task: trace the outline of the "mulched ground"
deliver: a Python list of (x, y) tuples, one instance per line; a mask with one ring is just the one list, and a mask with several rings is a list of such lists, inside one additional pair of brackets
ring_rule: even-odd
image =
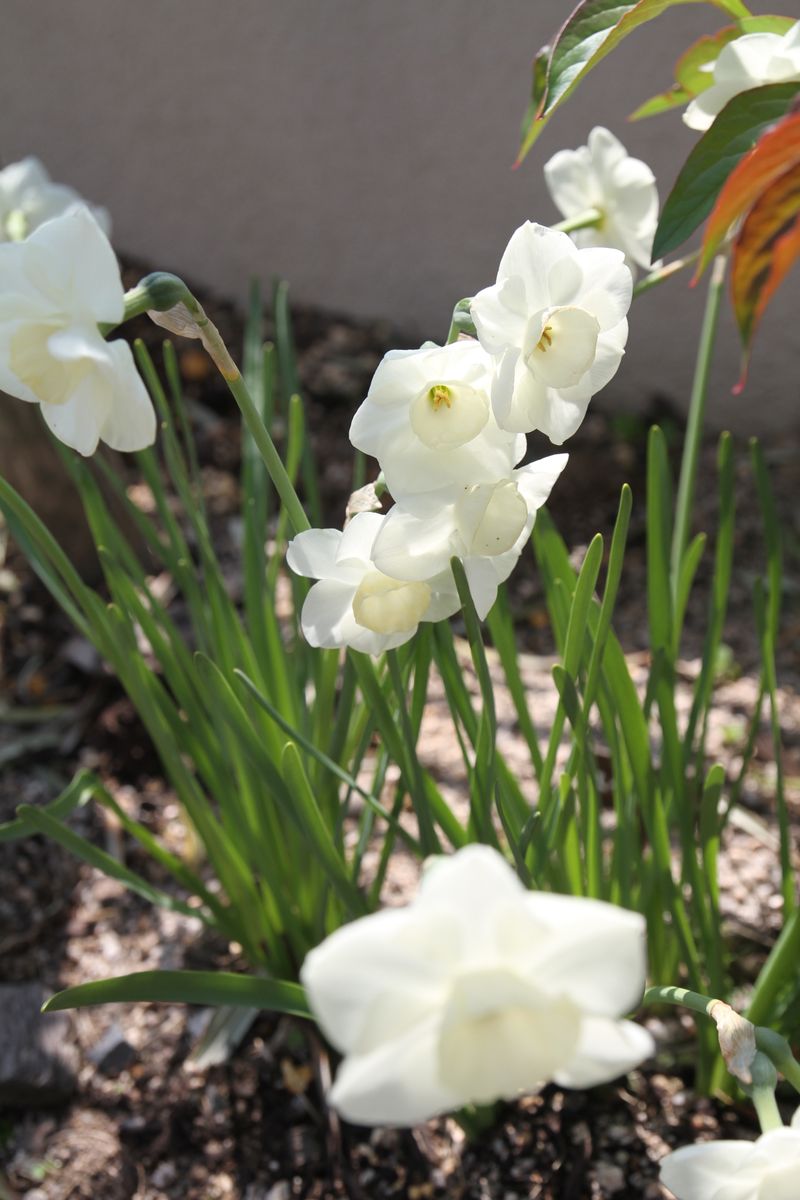
[[(452, 1119), (437, 1120), (414, 1132), (361, 1130), (338, 1123), (321, 1102), (321, 1084), (331, 1067), (317, 1038), (300, 1023), (259, 1016), (230, 1061), (199, 1070), (188, 1057), (211, 1014), (182, 1006), (130, 1006), (84, 1010), (70, 1016), (71, 1037), (79, 1051), (77, 1090), (71, 1103), (50, 1109), (0, 1111), (0, 1198), (39, 1200), (283, 1200), (326, 1197), (492, 1200), (583, 1200), (595, 1196), (658, 1200), (657, 1163), (667, 1149), (703, 1137), (755, 1135), (750, 1106), (719, 1106), (692, 1094), (691, 1020), (678, 1016), (651, 1023), (663, 1052), (628, 1080), (586, 1093), (548, 1089), (544, 1095), (501, 1107), (495, 1127), (471, 1144)], [(182, 836), (177, 806), (160, 777), (158, 763), (133, 709), (87, 645), (75, 635), (12, 550), (0, 575), (3, 668), (0, 700), (18, 719), (0, 722), (0, 821), (8, 820), (21, 800), (39, 804), (54, 795), (79, 762), (99, 772), (123, 805), (178, 851)], [(39, 837), (0, 845), (0, 982), (39, 981), (47, 991), (88, 979), (154, 967), (243, 967), (226, 945), (214, 941), (188, 918), (155, 909)], [(646, 420), (619, 422), (594, 412), (569, 447), (573, 458), (550, 507), (576, 557), (597, 529), (610, 531), (622, 482), (631, 482), (636, 500), (616, 626), (636, 670), (646, 670), (645, 556), (643, 510)], [(385, 324), (359, 324), (304, 311), (294, 318), (311, 435), (319, 455), (325, 518), (339, 525), (350, 476), (348, 421), (385, 349), (407, 342)], [(771, 741), (764, 728), (742, 812), (727, 834), (721, 868), (727, 931), (741, 940), (753, 975), (777, 930)], [(749, 592), (764, 555), (757, 505), (742, 454), (735, 578), (726, 640), (731, 649), (729, 668), (719, 687), (709, 749), (734, 771), (743, 720), (754, 699), (757, 658)], [(798, 443), (766, 447), (786, 539), (787, 595), (779, 656), (786, 773), (795, 822), (800, 808), (800, 704), (798, 700)], [(221, 543), (235, 544), (239, 433), (224, 388), (192, 343), (179, 348), (182, 373), (197, 408), (205, 482)], [(523, 670), (544, 726), (553, 696), (549, 637), (541, 590), (530, 562), (514, 575), (513, 603), (524, 651)], [(426, 762), (455, 803), (463, 793), (461, 769), (441, 697), (434, 687), (422, 741)], [(76, 813), (77, 827), (162, 886), (157, 870), (97, 809)], [(702, 645), (710, 567), (704, 566), (689, 614), (682, 675), (685, 695)], [(714, 528), (714, 445), (705, 446), (697, 509), (699, 527)], [(498, 691), (502, 748), (524, 782), (526, 767), (507, 699)], [(414, 866), (401, 858), (387, 883), (387, 902), (400, 902), (414, 885)], [(212, 313), (232, 345), (239, 343), (240, 325), (231, 309), (215, 304)], [(679, 447), (680, 423), (655, 396), (649, 416), (660, 420)], [(138, 330), (153, 345), (160, 335), (144, 321)]]

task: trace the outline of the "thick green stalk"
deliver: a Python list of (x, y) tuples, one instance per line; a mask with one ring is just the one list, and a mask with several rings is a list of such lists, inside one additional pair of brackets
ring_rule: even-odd
[(605, 218), (601, 210), (594, 208), (589, 208), (552, 226), (553, 231), (568, 233), (587, 228), (600, 228)]
[(713, 265), (698, 350), (679, 480), (670, 561), (670, 575), (674, 610), (677, 606), (681, 568), (690, 530), (694, 492), (704, 420), (710, 370), (721, 304), (726, 262), (724, 256), (718, 256)]

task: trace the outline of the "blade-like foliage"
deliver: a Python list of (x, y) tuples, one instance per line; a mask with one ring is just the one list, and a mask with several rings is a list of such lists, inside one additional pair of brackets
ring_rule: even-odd
[(146, 971), (75, 986), (55, 994), (43, 1005), (43, 1013), (107, 1003), (144, 1001), (209, 1005), (242, 1005), (304, 1017), (311, 1017), (303, 989), (299, 984), (226, 972), (188, 971)]

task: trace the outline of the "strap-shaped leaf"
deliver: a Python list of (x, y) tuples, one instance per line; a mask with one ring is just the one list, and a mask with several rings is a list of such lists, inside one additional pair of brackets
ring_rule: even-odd
[(253, 1007), (308, 1018), (312, 1016), (303, 989), (299, 984), (227, 972), (195, 971), (146, 971), (78, 985), (55, 994), (43, 1005), (43, 1013), (100, 1004), (141, 1001)]
[(567, 98), (586, 74), (637, 27), (659, 16), (667, 9), (680, 4), (706, 2), (713, 4), (731, 17), (739, 19), (750, 15), (742, 0), (628, 0), (582, 0), (559, 31), (553, 43), (545, 79), (542, 84), (541, 51), (535, 60), (533, 95), (540, 98), (537, 106), (531, 105), (523, 123), (522, 140), (517, 163), (522, 161), (540, 134), (546, 121), (558, 105)]
[(755, 145), (765, 131), (785, 115), (800, 90), (800, 82), (790, 82), (753, 89), (735, 96), (723, 109), (710, 128), (697, 143), (686, 162), (663, 208), (654, 240), (653, 259), (658, 259), (681, 245), (699, 226), (712, 210), (722, 187), (738, 163)]

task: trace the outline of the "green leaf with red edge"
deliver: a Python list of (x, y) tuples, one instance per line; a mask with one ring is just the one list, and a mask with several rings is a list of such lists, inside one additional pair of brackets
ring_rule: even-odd
[(764, 132), (752, 149), (740, 161), (728, 177), (717, 198), (706, 228), (696, 278), (701, 274), (727, 236), (732, 224), (743, 217), (775, 180), (800, 161), (800, 111), (792, 113)]
[(736, 96), (724, 107), (712, 125), (695, 145), (664, 205), (654, 239), (653, 259), (657, 260), (682, 244), (700, 225), (713, 209), (717, 196), (731, 173), (745, 154), (751, 150), (764, 132), (784, 116), (800, 91), (800, 81), (771, 85), (747, 91)]
[(770, 183), (750, 209), (735, 240), (732, 256), (731, 288), (734, 311), (743, 345), (744, 356), (741, 379), (735, 390), (740, 392), (745, 383), (748, 361), (753, 339), (767, 306), (793, 264), (800, 256), (800, 156), (797, 161)]
[(721, 29), (714, 34), (702, 36), (685, 51), (678, 60), (675, 67), (675, 81), (671, 88), (643, 103), (630, 115), (629, 120), (637, 120), (665, 112), (688, 103), (713, 83), (713, 72), (707, 68), (715, 63), (723, 47), (740, 36), (758, 32), (784, 34), (794, 23), (791, 18), (769, 15), (745, 18)]
[[(749, 11), (742, 0), (582, 0), (558, 32), (549, 57), (544, 90), (537, 107), (531, 106), (523, 122), (522, 141), (516, 166), (522, 161), (538, 137), (551, 114), (571, 93), (586, 74), (637, 27), (661, 15), (666, 9), (688, 3), (709, 3), (736, 19), (749, 17)], [(535, 62), (534, 72), (541, 55), (541, 51)]]

